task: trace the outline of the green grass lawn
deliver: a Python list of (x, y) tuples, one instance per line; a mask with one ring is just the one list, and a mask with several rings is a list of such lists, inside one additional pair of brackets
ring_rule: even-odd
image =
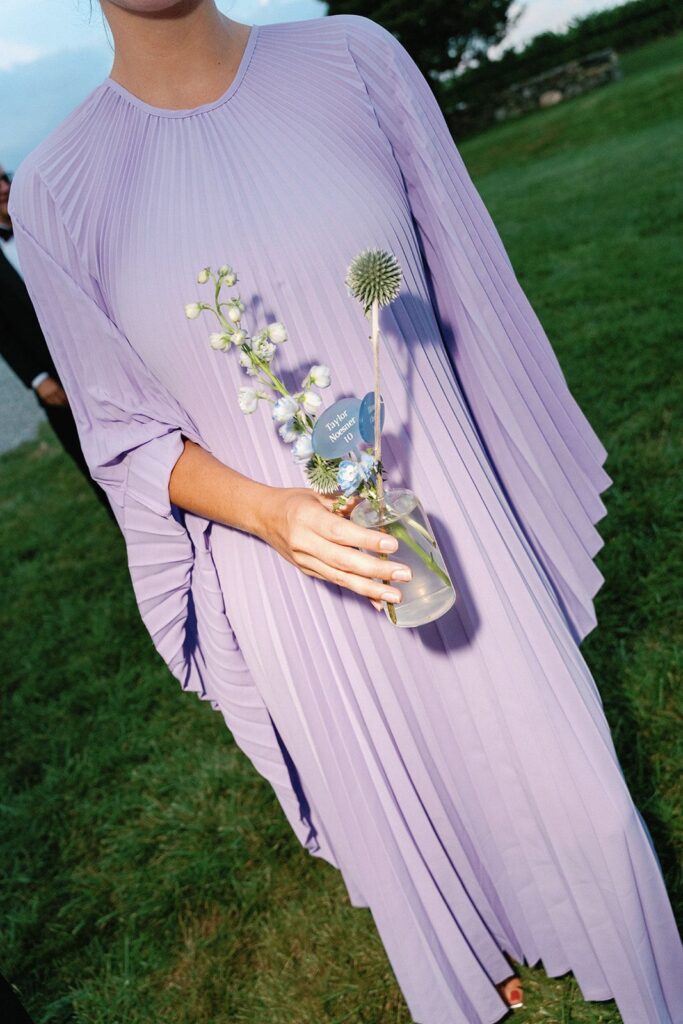
[[(38, 439), (0, 458), (0, 627), (3, 637), (1, 971), (16, 984), (37, 1024), (406, 1024), (410, 1019), (367, 909), (352, 908), (338, 872), (299, 847), (270, 789), (232, 741), (220, 715), (180, 688), (152, 647), (133, 600), (121, 536), (45, 427)], [(607, 579), (596, 600), (600, 625), (581, 647), (599, 685), (630, 788), (652, 831), (674, 900), (682, 891), (673, 850), (683, 840), (680, 682), (683, 641), (680, 595), (681, 449), (675, 418), (681, 404), (680, 277), (683, 42), (678, 36), (624, 57), (625, 79), (592, 94), (487, 132), (463, 145), (461, 150), (508, 247), (513, 264), (557, 351), (571, 387), (609, 451), (606, 467), (615, 482), (605, 495), (609, 515), (598, 526), (606, 542), (596, 562)], [(572, 979), (550, 980), (538, 969), (524, 971), (528, 1008), (513, 1015), (518, 1024), (618, 1024), (613, 1003), (583, 1003)]]

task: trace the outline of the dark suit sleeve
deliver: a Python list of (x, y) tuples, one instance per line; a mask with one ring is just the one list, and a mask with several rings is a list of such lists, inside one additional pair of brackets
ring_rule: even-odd
[(27, 290), (22, 278), (4, 255), (0, 247), (0, 355), (25, 385), (30, 388), (32, 379), (39, 373), (45, 371), (58, 380), (56, 370)]

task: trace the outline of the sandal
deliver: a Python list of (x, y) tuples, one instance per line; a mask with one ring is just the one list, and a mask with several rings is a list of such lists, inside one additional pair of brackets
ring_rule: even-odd
[(512, 1009), (518, 1009), (524, 1006), (523, 1000), (522, 983), (518, 975), (514, 975), (504, 981), (496, 984), (496, 988), (508, 1007)]

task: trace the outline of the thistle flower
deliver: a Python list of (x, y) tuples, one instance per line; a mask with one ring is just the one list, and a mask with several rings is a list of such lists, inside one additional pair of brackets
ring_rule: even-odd
[(298, 411), (298, 404), (295, 399), (288, 395), (278, 398), (273, 407), (272, 412), (272, 417), (275, 422), (282, 423), (295, 416)]
[(205, 267), (198, 273), (197, 278), (197, 283), (201, 284), (205, 283), (209, 280), (210, 272), (210, 267)]
[(248, 414), (254, 412), (258, 404), (258, 400), (259, 396), (256, 390), (252, 387), (244, 385), (239, 388), (238, 400), (241, 411)]
[(301, 397), (301, 403), (305, 412), (312, 414), (316, 414), (322, 404), (322, 399), (320, 395), (311, 390), (305, 390)]
[(307, 463), (312, 457), (314, 453), (310, 434), (300, 434), (292, 446), (292, 450), (294, 461), (298, 463)]
[(381, 307), (398, 297), (402, 275), (401, 266), (393, 254), (385, 250), (376, 248), (362, 250), (349, 265), (345, 281), (351, 295), (361, 301), (366, 318), (375, 299)]
[(331, 494), (337, 491), (338, 487), (337, 480), (337, 466), (333, 461), (322, 458), (319, 454), (315, 453), (312, 460), (306, 467), (306, 475), (309, 483), (312, 488), (319, 493), (326, 494)]
[(202, 308), (202, 304), (196, 303), (190, 303), (185, 305), (185, 314), (188, 319), (196, 319), (200, 315)]
[(287, 340), (287, 331), (285, 325), (280, 322), (275, 322), (267, 326), (266, 330), (269, 338), (274, 344), (280, 344)]

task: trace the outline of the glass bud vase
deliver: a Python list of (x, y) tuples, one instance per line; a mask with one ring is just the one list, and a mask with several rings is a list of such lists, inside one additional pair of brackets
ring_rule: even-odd
[(425, 512), (417, 496), (408, 489), (393, 488), (385, 490), (381, 506), (379, 500), (365, 498), (350, 512), (350, 518), (354, 523), (390, 534), (398, 539), (398, 549), (391, 554), (379, 556), (406, 564), (412, 571), (412, 579), (406, 583), (391, 581), (389, 585), (398, 588), (403, 593), (400, 603), (383, 602), (386, 615), (395, 626), (412, 627), (423, 625), (438, 618), (451, 608), (456, 598), (456, 593), (447, 571), (443, 558)]

